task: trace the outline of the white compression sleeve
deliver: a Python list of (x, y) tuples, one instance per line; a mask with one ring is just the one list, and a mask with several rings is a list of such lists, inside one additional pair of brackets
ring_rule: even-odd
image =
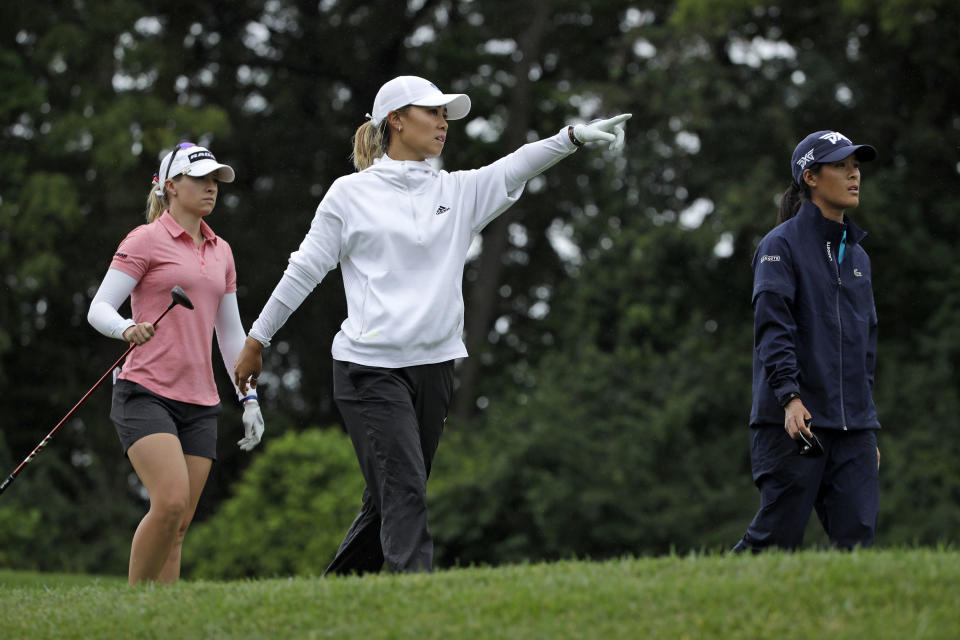
[[(236, 292), (224, 294), (221, 300), (215, 320), (215, 327), (218, 344), (223, 361), (231, 380), (233, 380), (234, 365), (245, 341), (245, 335), (241, 321)], [(244, 396), (234, 382), (234, 386), (238, 399), (243, 400)], [(256, 391), (251, 388), (246, 396), (257, 396)]]
[(128, 328), (137, 324), (131, 319), (125, 319), (117, 311), (136, 286), (138, 281), (131, 276), (116, 269), (109, 269), (91, 303), (87, 317), (88, 322), (101, 333), (106, 336), (123, 340), (123, 332)]

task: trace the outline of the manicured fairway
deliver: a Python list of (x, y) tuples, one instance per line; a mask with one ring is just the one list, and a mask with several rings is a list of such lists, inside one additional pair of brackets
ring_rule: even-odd
[(305, 578), (228, 582), (182, 581), (173, 587), (128, 587), (122, 579), (0, 572), (0, 638), (355, 638), (366, 640), (393, 638), (860, 638), (960, 638), (960, 553), (946, 550), (889, 550), (848, 553), (814, 552), (752, 556), (692, 556), (460, 569), (426, 575), (323, 579)]

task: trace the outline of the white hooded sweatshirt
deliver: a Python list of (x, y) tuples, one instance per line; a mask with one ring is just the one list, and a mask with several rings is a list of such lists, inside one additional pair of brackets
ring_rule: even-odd
[(395, 161), (386, 156), (378, 157), (370, 168), (335, 180), (319, 205), (309, 231), (297, 251), (291, 254), (287, 269), (248, 335), (266, 345), (280, 327), (330, 270), (340, 264), (349, 312), (332, 343), (332, 358), (365, 365), (395, 368), (447, 361), (468, 355), (462, 339), (464, 316), (462, 285), (464, 262), (474, 234), (515, 203), (522, 193), (526, 182), (576, 150), (564, 127), (556, 136), (529, 144), (481, 169), (464, 171), (436, 171), (425, 161)]

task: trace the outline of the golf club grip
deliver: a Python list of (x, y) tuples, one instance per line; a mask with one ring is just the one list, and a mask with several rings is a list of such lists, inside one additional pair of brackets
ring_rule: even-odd
[(11, 484), (16, 477), (15, 473), (11, 473), (4, 481), (0, 486), (0, 495), (6, 490), (7, 486)]

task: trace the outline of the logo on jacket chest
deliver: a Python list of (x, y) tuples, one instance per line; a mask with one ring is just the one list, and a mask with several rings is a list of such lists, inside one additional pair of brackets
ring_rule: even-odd
[(450, 209), (450, 207), (440, 205), (436, 211), (435, 215), (441, 215), (447, 213)]

